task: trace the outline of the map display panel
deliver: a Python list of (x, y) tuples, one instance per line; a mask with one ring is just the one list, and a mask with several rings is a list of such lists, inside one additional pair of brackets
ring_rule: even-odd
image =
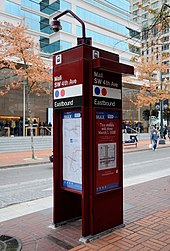
[(79, 111), (73, 111), (71, 112), (63, 112), (62, 116), (63, 134), (63, 180), (62, 184), (64, 188), (65, 187), (80, 191), (82, 190), (82, 119), (81, 112)]

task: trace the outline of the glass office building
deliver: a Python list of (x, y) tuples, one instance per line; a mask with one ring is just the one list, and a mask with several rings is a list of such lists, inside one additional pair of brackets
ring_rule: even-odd
[[(41, 51), (41, 54), (45, 61), (50, 61), (54, 52), (67, 49), (77, 45), (77, 38), (82, 36), (82, 31), (81, 24), (69, 14), (67, 14), (60, 19), (62, 27), (61, 31), (55, 34), (50, 28), (50, 23), (56, 15), (67, 9), (71, 10), (84, 21), (86, 28), (86, 37), (92, 37), (92, 45), (99, 48), (119, 54), (120, 58), (120, 62), (130, 64), (130, 60), (134, 55), (140, 51), (140, 46), (139, 39), (140, 29), (138, 25), (130, 19), (130, 1), (126, 0), (45, 0), (1, 0), (0, 11), (0, 20), (3, 21), (3, 20), (15, 23), (22, 21), (29, 27), (29, 33), (32, 34), (39, 43)], [(22, 95), (15, 94), (17, 106), (16, 110), (12, 110), (8, 108), (9, 99), (10, 93), (0, 99), (0, 116), (22, 116)], [(43, 122), (46, 118), (46, 108), (50, 107), (52, 103), (49, 97), (39, 98), (32, 97), (34, 103), (35, 103), (42, 108), (33, 111), (35, 117), (37, 117)], [(131, 112), (129, 111), (128, 116), (131, 116)], [(43, 106), (44, 112), (41, 111)]]
[[(152, 25), (156, 22), (158, 14), (162, 9), (164, 13), (167, 13), (167, 22), (170, 11), (170, 0), (149, 0), (151, 1), (145, 0), (130, 0), (131, 4), (130, 8), (131, 12), (131, 20), (141, 25), (141, 53), (147, 62), (151, 59), (156, 62), (161, 62), (168, 67), (165, 71), (162, 72), (158, 70), (153, 72), (153, 77), (156, 79), (161, 80), (161, 84), (167, 83), (170, 84), (170, 66), (169, 68), (170, 63), (170, 28), (168, 23), (162, 26), (161, 31), (156, 25)], [(170, 123), (170, 101), (164, 100), (165, 106), (164, 112), (165, 116), (164, 119), (165, 119), (164, 123), (166, 124)], [(160, 110), (158, 118), (160, 119)], [(166, 108), (169, 102), (168, 109)], [(148, 107), (143, 108), (148, 110)], [(165, 55), (165, 57), (162, 61), (162, 59)], [(163, 23), (159, 21), (158, 23)], [(159, 17), (161, 18), (161, 14)], [(152, 14), (155, 13), (155, 15)]]

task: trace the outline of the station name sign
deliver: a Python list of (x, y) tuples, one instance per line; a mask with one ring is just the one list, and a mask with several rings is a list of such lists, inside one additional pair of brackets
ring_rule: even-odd
[(121, 77), (120, 75), (104, 71), (98, 70), (93, 70), (93, 106), (107, 107), (114, 108), (121, 108), (122, 93), (121, 88)]
[(77, 106), (81, 106), (82, 102), (82, 98), (83, 88), (82, 84), (77, 84), (77, 79), (74, 79), (74, 81), (66, 80), (62, 81), (62, 77), (60, 74), (60, 80), (59, 82), (59, 77), (56, 77), (57, 81), (58, 82), (54, 82), (54, 86), (57, 85), (57, 87), (58, 88), (54, 89), (54, 108), (62, 109), (63, 108), (73, 107)]
[(79, 61), (75, 61), (70, 64), (66, 64), (54, 67), (53, 89), (53, 90), (54, 109), (59, 109), (76, 107), (80, 107), (82, 104), (83, 87), (81, 74), (78, 73), (83, 71), (82, 70), (82, 63)]

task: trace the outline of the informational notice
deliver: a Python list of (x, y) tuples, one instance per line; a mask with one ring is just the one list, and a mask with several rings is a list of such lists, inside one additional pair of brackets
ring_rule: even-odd
[(115, 189), (115, 188), (119, 187), (119, 182), (120, 178), (119, 173), (119, 158), (118, 149), (120, 149), (119, 135), (121, 132), (120, 117), (120, 113), (117, 111), (105, 110), (103, 111), (97, 110), (95, 116), (96, 114), (96, 163), (98, 163), (96, 170), (96, 192), (99, 193)]
[(107, 170), (111, 168), (115, 168), (116, 166), (116, 143), (106, 143), (108, 144), (104, 143), (106, 144), (98, 144), (98, 170)]
[(80, 191), (82, 190), (82, 123), (81, 112), (79, 111), (74, 111), (72, 112), (63, 112), (62, 118), (63, 132), (63, 184), (62, 182), (63, 187), (65, 187)]

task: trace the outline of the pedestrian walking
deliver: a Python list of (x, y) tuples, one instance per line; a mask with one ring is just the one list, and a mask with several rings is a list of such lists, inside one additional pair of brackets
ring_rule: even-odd
[(169, 141), (170, 139), (170, 124), (167, 129), (168, 135)]
[(12, 119), (10, 123), (10, 126), (11, 136), (14, 136), (15, 132), (16, 124), (14, 120)]
[(149, 148), (153, 148), (153, 143), (154, 145), (153, 138), (153, 134), (156, 130), (156, 126), (152, 125), (151, 131), (150, 140)]
[(158, 150), (157, 149), (157, 143), (159, 136), (158, 131), (155, 129), (152, 134), (153, 148), (154, 151)]
[(167, 126), (165, 125), (163, 129), (163, 133), (164, 139), (166, 139), (167, 131)]

